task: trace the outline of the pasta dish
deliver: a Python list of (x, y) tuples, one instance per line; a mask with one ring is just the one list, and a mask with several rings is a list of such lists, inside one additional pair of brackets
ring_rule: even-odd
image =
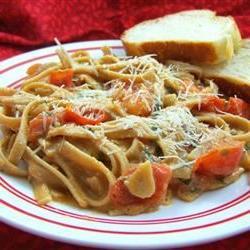
[(26, 178), (32, 186), (38, 204), (44, 205), (53, 200), (70, 202), (83, 208), (92, 208), (113, 215), (125, 214), (130, 215), (152, 211), (164, 204), (169, 204), (174, 196), (186, 201), (192, 201), (207, 191), (224, 187), (236, 181), (243, 172), (250, 169), (250, 104), (240, 98), (223, 95), (213, 81), (200, 78), (198, 70), (175, 65), (171, 63), (164, 65), (155, 60), (153, 54), (139, 57), (116, 57), (108, 47), (102, 47), (103, 57), (96, 59), (92, 58), (87, 51), (77, 51), (69, 55), (60, 44), (56, 52), (60, 61), (33, 65), (27, 69), (27, 77), (22, 83), (20, 89), (8, 88), (0, 88), (0, 122), (2, 134), (0, 145), (0, 170), (8, 174)]

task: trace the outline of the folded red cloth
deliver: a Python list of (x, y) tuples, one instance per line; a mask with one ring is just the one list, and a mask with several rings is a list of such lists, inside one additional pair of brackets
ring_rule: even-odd
[(157, 17), (182, 10), (193, 9), (208, 8), (216, 11), (221, 15), (230, 15), (234, 16), (239, 26), (244, 37), (250, 36), (250, 5), (249, 0), (225, 0), (221, 1), (217, 0), (174, 0), (170, 1), (164, 0), (147, 0), (142, 1), (132, 0), (94, 0), (96, 1), (81, 0), (38, 0), (34, 1), (22, 0), (18, 1), (12, 0), (0, 0), (0, 60), (25, 51), (30, 50), (43, 46), (47, 46), (54, 43), (53, 39), (56, 37), (62, 42), (83, 41), (87, 40), (108, 39), (117, 39), (124, 30), (143, 20)]
[[(230, 15), (234, 16), (240, 28), (243, 37), (250, 37), (250, 4), (249, 0), (225, 0), (221, 1), (217, 0), (174, 0), (170, 1), (166, 0), (107, 0), (84, 1), (76, 0), (38, 0), (34, 1), (24, 0), (17, 1), (13, 0), (0, 0), (0, 60), (26, 51), (53, 44), (55, 36), (63, 43), (67, 42), (91, 40), (106, 39), (118, 39), (122, 32), (135, 24), (144, 20), (157, 17), (182, 10), (208, 8), (216, 11), (221, 15)], [(75, 249), (73, 246), (39, 238), (0, 223), (0, 245), (2, 250), (9, 249), (41, 249), (54, 250), (58, 249), (71, 250)], [(239, 236), (202, 246), (203, 250), (217, 249), (222, 250), (227, 250), (231, 249), (244, 250), (249, 249), (250, 241), (250, 234), (246, 233)], [(185, 250), (200, 249), (200, 247), (190, 247)], [(86, 248), (76, 248), (79, 249), (88, 249)]]

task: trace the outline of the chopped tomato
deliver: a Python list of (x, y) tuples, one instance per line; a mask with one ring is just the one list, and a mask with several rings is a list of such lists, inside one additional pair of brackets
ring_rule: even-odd
[(238, 115), (244, 117), (248, 119), (250, 119), (250, 104), (249, 104), (241, 99), (239, 98), (234, 98), (230, 97), (228, 103), (227, 102), (227, 107), (226, 112), (236, 115)]
[(244, 143), (236, 141), (234, 141), (229, 144), (230, 143), (224, 143), (220, 146), (218, 146), (212, 149), (207, 153), (201, 156), (196, 160), (193, 171), (207, 176), (220, 176), (222, 177), (227, 176), (233, 173), (237, 168), (239, 164), (243, 154), (244, 147)]
[(150, 107), (152, 104), (152, 102), (149, 98), (148, 100), (144, 99), (144, 100), (140, 97), (139, 96), (135, 102), (134, 98), (128, 98), (122, 101), (122, 104), (125, 108), (128, 113), (131, 114), (138, 116), (146, 116), (150, 115), (151, 111), (152, 111)]
[[(112, 187), (110, 193), (110, 198), (113, 205), (117, 207), (122, 207), (128, 205), (141, 205), (145, 206), (158, 205), (164, 198), (165, 197), (168, 185), (172, 176), (172, 174), (171, 170), (167, 165), (163, 164), (159, 164), (153, 163), (152, 165), (154, 178), (156, 187), (155, 193), (152, 196), (148, 198), (140, 198), (135, 196), (130, 193), (128, 189), (124, 183), (124, 179), (122, 178), (118, 179), (114, 185)], [(136, 168), (131, 168), (125, 176), (127, 176), (131, 174), (135, 171)]]
[(110, 116), (104, 111), (97, 109), (89, 109), (84, 112), (83, 115), (80, 114), (74, 111), (70, 108), (69, 107), (65, 109), (62, 114), (59, 115), (59, 120), (63, 123), (74, 123), (78, 125), (96, 125), (102, 122), (109, 120)]
[(122, 106), (126, 111), (128, 113), (133, 115), (142, 116), (148, 116), (152, 112), (152, 108), (154, 99), (154, 97), (151, 93), (155, 90), (149, 87), (142, 87), (139, 83), (135, 84), (128, 83), (124, 83), (121, 88), (119, 88), (115, 91), (114, 91), (113, 95), (115, 99), (119, 100)]
[(71, 69), (67, 69), (63, 70), (59, 70), (51, 72), (50, 77), (50, 83), (51, 83), (58, 86), (63, 86), (70, 87), (72, 86), (73, 70)]
[(226, 103), (225, 99), (220, 98), (216, 96), (209, 96), (201, 103), (200, 110), (203, 111), (210, 112), (214, 112), (225, 111)]
[(216, 96), (210, 96), (212, 97), (207, 97), (201, 104), (199, 109), (202, 111), (211, 112), (215, 112), (217, 113), (221, 111), (222, 112), (226, 112), (231, 114), (238, 115), (245, 118), (250, 119), (250, 105), (246, 102), (239, 98), (234, 98), (230, 97), (228, 101), (222, 98), (220, 98)]
[(29, 141), (35, 142), (38, 138), (46, 133), (49, 127), (52, 123), (53, 122), (53, 118), (52, 117), (45, 114), (39, 114), (29, 122), (29, 131), (28, 135)]

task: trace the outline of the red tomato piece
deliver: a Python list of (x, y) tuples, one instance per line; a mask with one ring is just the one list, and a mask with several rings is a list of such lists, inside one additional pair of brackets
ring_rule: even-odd
[[(110, 118), (108, 114), (105, 112), (101, 110), (97, 109), (90, 109), (84, 112), (83, 115), (80, 114), (74, 111), (70, 108), (66, 108), (63, 112), (63, 113), (59, 115), (59, 118), (62, 123), (74, 123), (78, 125), (96, 125), (109, 119)], [(88, 118), (87, 114), (88, 115), (89, 115), (92, 114), (93, 116), (93, 118)]]
[(144, 99), (142, 97), (138, 97), (136, 101), (134, 99), (136, 98), (132, 98), (126, 99), (122, 101), (122, 105), (126, 108), (126, 111), (130, 114), (132, 114), (138, 116), (146, 116), (150, 115), (151, 111), (152, 111), (150, 107), (148, 106), (152, 106), (152, 99), (151, 101), (148, 97), (148, 100), (145, 96)]
[(127, 113), (138, 116), (149, 116), (152, 111), (152, 108), (154, 100), (154, 96), (151, 93), (155, 90), (148, 88), (143, 90), (140, 84), (133, 84), (132, 88), (130, 83), (123, 83), (125, 84), (122, 88), (115, 92), (114, 97), (119, 100), (126, 111)]
[(59, 86), (63, 86), (70, 87), (72, 86), (73, 70), (71, 69), (66, 69), (64, 70), (59, 70), (51, 72), (50, 77), (50, 83)]
[(220, 176), (222, 177), (227, 176), (233, 173), (237, 168), (239, 164), (243, 154), (244, 147), (244, 143), (236, 141), (234, 141), (234, 142), (226, 144), (222, 144), (222, 145), (210, 150), (209, 152), (201, 156), (196, 160), (195, 165), (193, 171), (207, 176)]
[(241, 99), (239, 98), (234, 98), (230, 97), (228, 102), (227, 105), (226, 112), (236, 115), (238, 115), (245, 118), (250, 119), (250, 104), (249, 104)]
[(46, 133), (53, 121), (53, 118), (47, 115), (39, 114), (29, 122), (29, 130), (28, 135), (29, 141), (35, 142), (38, 138)]
[(222, 98), (220, 98), (216, 96), (210, 96), (212, 97), (207, 97), (201, 104), (199, 110), (207, 112), (212, 112), (219, 113), (220, 111), (223, 112), (232, 113), (230, 114), (238, 115), (245, 118), (250, 119), (250, 104), (249, 104), (241, 99), (240, 98), (236, 98), (230, 97), (228, 101)]
[[(163, 164), (159, 164), (153, 163), (152, 165), (154, 178), (156, 186), (156, 190), (155, 192), (151, 197), (142, 199), (131, 194), (125, 184), (123, 179), (118, 179), (111, 189), (110, 194), (110, 198), (113, 205), (117, 207), (121, 207), (129, 205), (143, 205), (147, 207), (153, 205), (158, 205), (164, 198), (165, 197), (168, 185), (172, 176), (172, 172), (171, 170), (167, 165)], [(134, 172), (136, 168), (132, 168), (125, 176), (132, 174), (132, 172)]]
[(212, 112), (224, 111), (225, 109), (226, 103), (225, 99), (220, 98), (216, 96), (208, 96), (201, 104), (200, 109), (201, 111)]

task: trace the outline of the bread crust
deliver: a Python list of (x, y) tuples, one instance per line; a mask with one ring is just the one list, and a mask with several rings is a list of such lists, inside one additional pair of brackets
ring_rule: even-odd
[[(127, 30), (122, 34), (121, 39), (128, 55), (133, 56), (140, 56), (148, 54), (156, 54), (160, 62), (165, 63), (166, 60), (176, 60), (198, 64), (203, 64), (212, 65), (221, 63), (226, 61), (230, 61), (234, 55), (234, 51), (237, 51), (241, 45), (241, 36), (235, 20), (230, 16), (225, 17), (221, 16), (216, 16), (216, 13), (210, 10), (193, 10), (191, 11), (184, 11), (142, 22)], [(144, 32), (150, 32), (150, 25), (161, 25), (161, 20), (166, 20), (172, 16), (179, 17), (181, 22), (182, 17), (194, 17), (199, 18), (199, 16), (206, 17), (216, 20), (218, 22), (223, 20), (227, 20), (227, 26), (225, 26), (225, 32), (221, 34), (221, 36), (214, 40), (203, 41), (199, 41), (183, 38), (184, 40), (177, 39), (175, 40), (168, 39), (164, 40), (147, 40), (137, 41), (130, 38), (134, 29), (140, 29)]]
[[(135, 56), (140, 56), (148, 54), (156, 54), (159, 61), (163, 63), (170, 59), (175, 60), (194, 63), (213, 64), (217, 64), (227, 59), (231, 59), (233, 55), (233, 43), (230, 41), (226, 41), (228, 45), (224, 46), (219, 46), (218, 50), (215, 46), (211, 45), (211, 42), (190, 42), (168, 41), (155, 41), (139, 43), (133, 43), (127, 42), (122, 36), (122, 41), (125, 49), (128, 55)], [(221, 58), (220, 54), (224, 55), (224, 58)]]

